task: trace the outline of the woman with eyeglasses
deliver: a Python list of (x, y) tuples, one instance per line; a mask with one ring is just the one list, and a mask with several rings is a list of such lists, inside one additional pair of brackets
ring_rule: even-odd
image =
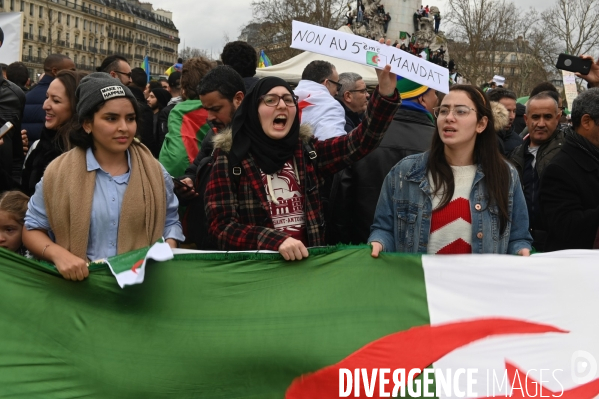
[(205, 201), (209, 232), (215, 246), (222, 250), (276, 250), (287, 260), (299, 260), (308, 256), (307, 247), (325, 245), (325, 228), (319, 191), (326, 175), (333, 174), (362, 158), (378, 146), (400, 103), (400, 98), (396, 88), (396, 78), (388, 66), (383, 70), (377, 70), (379, 85), (370, 99), (365, 120), (349, 134), (321, 141), (314, 138), (309, 125), (301, 125), (297, 100), (288, 84), (282, 79), (270, 77), (259, 80), (247, 94), (234, 116), (231, 130), (215, 135), (215, 161), (206, 190)]
[(454, 85), (433, 112), (437, 121), (431, 149), (425, 153), (406, 157), (391, 170), (385, 179), (377, 206), (369, 240), (372, 246), (372, 256), (377, 258), (380, 252), (403, 252), (437, 254), (489, 253), (529, 255), (532, 241), (528, 228), (528, 213), (517, 171), (500, 154), (495, 133), (493, 109), (488, 98), (478, 87), (467, 85)]

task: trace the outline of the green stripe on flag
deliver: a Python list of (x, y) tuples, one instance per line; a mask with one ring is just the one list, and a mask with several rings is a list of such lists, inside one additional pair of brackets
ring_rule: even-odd
[(294, 379), (338, 362), (370, 342), (411, 327), (429, 324), (423, 269), (419, 255), (384, 254), (378, 259), (371, 258), (369, 247), (349, 247), (341, 250), (313, 249), (309, 258), (300, 262), (283, 262), (278, 254), (205, 254), (176, 255), (174, 260), (150, 264), (143, 284), (120, 289), (107, 267), (99, 267), (83, 282), (65, 281), (50, 267), (0, 250), (0, 331), (2, 354), (0, 358), (0, 397), (19, 398), (56, 398), (79, 397), (102, 398), (193, 398), (282, 398)]

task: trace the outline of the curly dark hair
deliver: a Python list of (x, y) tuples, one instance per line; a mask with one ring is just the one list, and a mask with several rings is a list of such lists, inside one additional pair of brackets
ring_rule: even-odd
[(224, 65), (230, 66), (241, 75), (242, 78), (249, 77), (253, 77), (256, 73), (257, 62), (258, 60), (256, 49), (244, 41), (234, 41), (226, 44), (221, 55), (221, 58)]

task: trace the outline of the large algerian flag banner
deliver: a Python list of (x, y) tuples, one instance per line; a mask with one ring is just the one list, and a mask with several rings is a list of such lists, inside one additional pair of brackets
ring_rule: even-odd
[(597, 364), (599, 357), (599, 251), (566, 251), (529, 257), (484, 255), (432, 256), (385, 254), (373, 260), (369, 247), (313, 248), (308, 259), (297, 262), (284, 262), (278, 254), (248, 253), (175, 253), (174, 259), (163, 262), (148, 261), (144, 283), (120, 289), (107, 265), (93, 264), (89, 278), (81, 283), (63, 280), (52, 267), (0, 250), (0, 398), (314, 398), (455, 397), (480, 398), (487, 397), (592, 399), (599, 395)]

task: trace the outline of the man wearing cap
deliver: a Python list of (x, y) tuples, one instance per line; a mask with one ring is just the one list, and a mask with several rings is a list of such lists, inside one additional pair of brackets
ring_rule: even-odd
[(341, 172), (339, 192), (334, 194), (331, 207), (333, 211), (331, 227), (331, 242), (352, 243), (367, 243), (379, 195), (384, 179), (393, 166), (406, 156), (423, 152), (429, 150), (436, 129), (432, 112), (439, 102), (435, 90), (398, 76), (397, 88), (400, 93), (402, 102), (378, 148), (362, 159)]
[(183, 101), (181, 94), (181, 72), (175, 71), (170, 74), (168, 78), (168, 90), (172, 97), (164, 108), (159, 113), (157, 119), (157, 136), (158, 148), (161, 149), (165, 137), (168, 132), (168, 118), (171, 111), (177, 104)]

